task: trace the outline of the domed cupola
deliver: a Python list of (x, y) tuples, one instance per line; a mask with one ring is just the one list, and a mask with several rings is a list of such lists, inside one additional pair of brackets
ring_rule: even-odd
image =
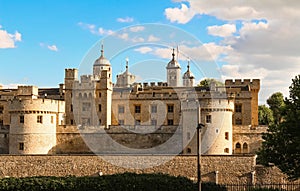
[(173, 48), (172, 59), (169, 63), (168, 63), (166, 68), (167, 70), (167, 82), (168, 86), (175, 87), (181, 86), (180, 85), (180, 78), (181, 68), (179, 64), (175, 59), (175, 55), (174, 50)]
[(190, 60), (188, 59), (187, 71), (184, 73), (183, 78), (183, 86), (186, 87), (191, 87), (195, 84), (194, 83), (195, 78), (193, 74), (190, 70)]
[(101, 47), (101, 54), (99, 58), (95, 60), (93, 67), (93, 74), (95, 75), (99, 75), (100, 77), (102, 69), (103, 70), (106, 70), (110, 71), (111, 65), (109, 60), (104, 57), (104, 49), (102, 44)]

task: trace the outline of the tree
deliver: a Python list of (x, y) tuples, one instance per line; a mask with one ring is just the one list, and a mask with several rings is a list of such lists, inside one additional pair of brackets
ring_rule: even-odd
[(264, 143), (263, 141), (262, 147), (258, 153), (258, 161), (265, 165), (269, 163), (273, 163), (281, 169), (281, 171), (288, 175), (289, 178), (294, 180), (300, 178), (300, 74), (292, 80), (292, 84), (289, 88), (289, 97), (284, 100), (285, 105), (282, 114), (284, 119), (277, 124), (270, 125), (267, 133), (263, 135)]
[(218, 86), (223, 86), (225, 85), (221, 82), (215, 79), (211, 78), (207, 78), (205, 79), (200, 81), (200, 84), (199, 82), (198, 86), (203, 87), (210, 87), (212, 83), (215, 83), (217, 87)]
[(268, 104), (273, 113), (274, 123), (279, 124), (279, 123), (282, 119), (282, 111), (284, 107), (284, 98), (282, 93), (281, 92), (277, 92), (273, 94), (267, 99), (267, 104)]
[(274, 120), (273, 115), (273, 113), (271, 109), (265, 105), (259, 105), (258, 110), (258, 120), (260, 125), (269, 125), (273, 124)]

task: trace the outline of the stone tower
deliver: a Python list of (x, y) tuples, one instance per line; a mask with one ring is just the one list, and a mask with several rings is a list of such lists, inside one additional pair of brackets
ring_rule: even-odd
[(65, 69), (65, 77), (64, 81), (65, 87), (65, 96), (64, 94), (65, 100), (65, 114), (66, 112), (65, 119), (65, 124), (70, 125), (75, 125), (75, 123), (73, 111), (73, 90), (74, 84), (78, 79), (78, 70), (76, 69)]
[(51, 154), (55, 153), (56, 139), (56, 126), (61, 125), (62, 115), (64, 112), (64, 102), (59, 100), (55, 100), (42, 98), (38, 98), (38, 88), (33, 86), (18, 86), (18, 95), (11, 102), (9, 106), (9, 111), (11, 115), (11, 122), (9, 136), (9, 154)]
[(167, 70), (167, 82), (168, 86), (175, 87), (179, 87), (180, 85), (181, 68), (179, 64), (175, 59), (175, 55), (174, 50), (173, 48), (172, 59), (168, 64), (166, 68)]
[(193, 87), (195, 79), (195, 78), (191, 71), (190, 70), (190, 62), (188, 59), (187, 71), (184, 73), (183, 78), (183, 86), (186, 87)]

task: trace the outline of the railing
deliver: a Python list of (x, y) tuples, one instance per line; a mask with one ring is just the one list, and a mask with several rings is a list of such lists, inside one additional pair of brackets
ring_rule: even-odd
[(225, 187), (226, 185), (227, 191), (250, 191), (253, 189), (257, 189), (261, 188), (266, 189), (273, 189), (277, 191), (300, 191), (300, 183), (275, 183), (271, 184), (258, 184), (254, 185), (248, 184), (224, 184)]

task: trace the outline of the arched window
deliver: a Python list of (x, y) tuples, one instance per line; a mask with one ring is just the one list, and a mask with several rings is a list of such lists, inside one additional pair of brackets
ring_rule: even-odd
[(235, 149), (234, 153), (241, 153), (241, 144), (239, 142), (235, 144)]
[(245, 142), (243, 145), (243, 153), (248, 153), (248, 144)]
[(241, 148), (241, 144), (239, 143), (240, 142), (236, 143), (236, 149), (240, 149)]

